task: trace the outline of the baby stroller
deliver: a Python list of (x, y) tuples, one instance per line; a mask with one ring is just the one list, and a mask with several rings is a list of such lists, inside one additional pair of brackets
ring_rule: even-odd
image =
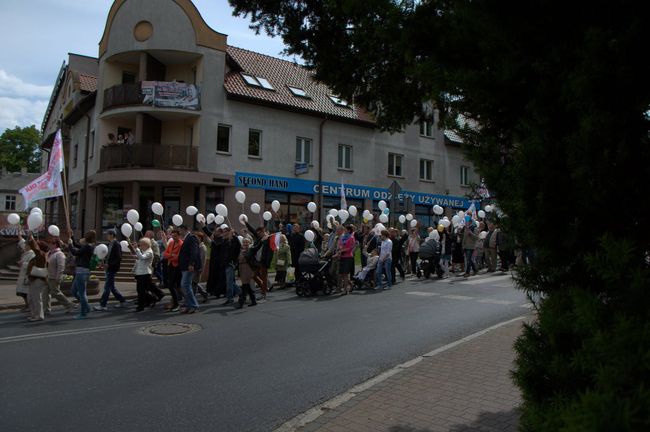
[(440, 247), (439, 242), (433, 239), (429, 239), (420, 246), (419, 256), (420, 260), (418, 271), (418, 276), (419, 278), (422, 274), (427, 280), (431, 274), (437, 274), (438, 278), (442, 278), (443, 274), (443, 270), (440, 264)]
[(296, 278), (296, 294), (299, 296), (309, 296), (316, 295), (319, 290), (325, 295), (331, 294), (333, 287), (336, 286), (336, 281), (333, 281), (329, 271), (331, 259), (324, 261), (320, 259), (318, 252), (316, 248), (307, 248), (299, 255), (300, 273)]

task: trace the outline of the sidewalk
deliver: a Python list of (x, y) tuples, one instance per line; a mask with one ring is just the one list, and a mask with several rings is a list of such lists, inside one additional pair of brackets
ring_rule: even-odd
[(521, 332), (524, 319), (517, 319), (497, 328), (478, 333), (401, 365), (285, 423), (276, 432), (298, 431), (303, 432), (427, 432), (450, 431), (459, 432), (482, 431), (517, 431), (518, 417), (517, 408), (521, 401), (519, 390), (513, 384), (509, 374), (515, 355), (512, 348), (514, 340)]

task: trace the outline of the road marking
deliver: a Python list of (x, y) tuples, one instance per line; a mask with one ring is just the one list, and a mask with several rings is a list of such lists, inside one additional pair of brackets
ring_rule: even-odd
[(507, 279), (511, 279), (511, 275), (503, 275), (501, 276), (493, 276), (481, 277), (474, 279), (469, 279), (462, 282), (460, 282), (460, 284), (467, 285), (472, 285), (488, 283), (506, 280)]
[(0, 344), (25, 341), (58, 337), (82, 334), (94, 333), (99, 332), (131, 327), (138, 326), (144, 326), (151, 323), (160, 322), (153, 320), (151, 321), (143, 321), (131, 323), (117, 324), (104, 326), (65, 330), (49, 332), (20, 335), (0, 338)]
[(456, 300), (470, 300), (475, 299), (475, 297), (458, 295), (443, 295), (442, 298), (444, 298)]
[(500, 300), (492, 299), (481, 299), (477, 301), (481, 303), (495, 304), (502, 305), (508, 305), (516, 303), (515, 301)]
[(408, 361), (380, 374), (379, 375), (353, 387), (349, 390), (292, 418), (274, 430), (274, 432), (293, 432), (303, 427), (312, 422), (325, 413), (337, 408), (364, 391), (417, 364), (426, 358), (434, 356), (483, 335), (494, 330), (517, 321), (524, 320), (527, 316), (523, 315), (513, 319), (506, 321), (500, 323), (477, 332)]
[(440, 293), (430, 292), (425, 292), (413, 291), (411, 292), (406, 292), (406, 294), (420, 296), (438, 296), (442, 295)]

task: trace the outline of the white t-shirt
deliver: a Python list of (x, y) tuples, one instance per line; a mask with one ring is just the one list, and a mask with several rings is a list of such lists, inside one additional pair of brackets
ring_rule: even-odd
[(386, 259), (391, 258), (392, 254), (392, 240), (389, 238), (381, 242), (379, 260), (383, 263)]

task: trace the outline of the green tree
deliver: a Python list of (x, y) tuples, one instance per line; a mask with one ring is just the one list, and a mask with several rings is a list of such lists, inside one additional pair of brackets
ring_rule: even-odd
[(40, 133), (33, 124), (32, 126), (26, 127), (19, 127), (17, 126), (13, 129), (6, 129), (0, 137), (0, 166), (5, 167), (11, 172), (19, 172), (21, 168), (26, 167), (29, 172), (36, 173), (40, 172), (40, 161), (41, 153), (40, 149), (41, 137)]
[(646, 57), (650, 28), (650, 3), (626, 1), (588, 2), (481, 0), (398, 1), (394, 0), (230, 0), (237, 14), (250, 16), (253, 28), (284, 38), (288, 54), (300, 55), (308, 66), (316, 69), (317, 76), (341, 96), (369, 108), (383, 129), (396, 130), (427, 114), (433, 100), (445, 127), (456, 129), (463, 136), (467, 153), (508, 216), (506, 227), (522, 246), (535, 252), (534, 263), (518, 272), (518, 285), (539, 300), (537, 317), (515, 344), (518, 354), (514, 379), (523, 391), (522, 430), (565, 430), (650, 430), (650, 273), (648, 266), (650, 208), (644, 186), (650, 177), (649, 109), (650, 105), (650, 64)]

